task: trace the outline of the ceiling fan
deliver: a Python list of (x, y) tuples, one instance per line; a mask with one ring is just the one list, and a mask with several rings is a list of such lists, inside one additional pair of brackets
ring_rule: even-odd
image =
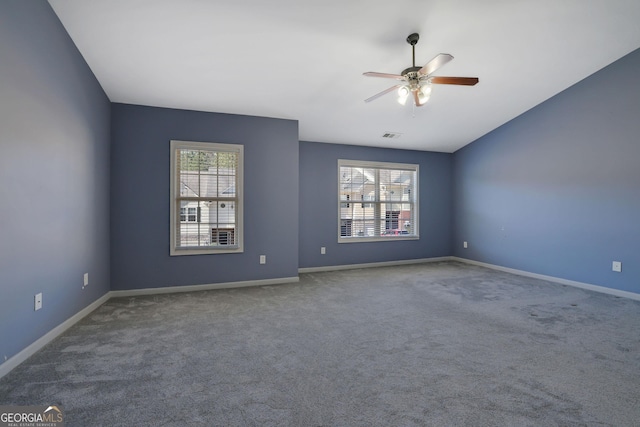
[(449, 54), (439, 54), (425, 65), (422, 67), (415, 66), (415, 46), (419, 39), (419, 33), (413, 33), (408, 36), (406, 40), (412, 47), (413, 59), (413, 66), (405, 69), (401, 74), (395, 74), (372, 72), (366, 72), (362, 74), (366, 76), (388, 78), (398, 80), (404, 82), (395, 85), (365, 100), (365, 102), (370, 102), (384, 95), (397, 89), (398, 93), (398, 102), (403, 105), (411, 94), (412, 95), (415, 105), (420, 106), (424, 105), (430, 97), (432, 84), (443, 84), (473, 86), (479, 82), (478, 77), (446, 77), (432, 76), (431, 74), (453, 59), (453, 56)]

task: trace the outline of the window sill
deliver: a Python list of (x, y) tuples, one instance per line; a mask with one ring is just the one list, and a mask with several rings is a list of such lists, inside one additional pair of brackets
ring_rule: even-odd
[(419, 235), (409, 235), (405, 236), (391, 236), (369, 237), (347, 237), (349, 238), (339, 237), (338, 239), (338, 243), (353, 243), (376, 242), (389, 242), (402, 241), (419, 240)]
[(243, 253), (243, 248), (235, 246), (237, 247), (220, 248), (210, 249), (197, 248), (192, 249), (188, 248), (172, 248), (170, 252), (170, 256), (175, 256), (198, 255), (215, 255), (220, 254), (239, 253)]

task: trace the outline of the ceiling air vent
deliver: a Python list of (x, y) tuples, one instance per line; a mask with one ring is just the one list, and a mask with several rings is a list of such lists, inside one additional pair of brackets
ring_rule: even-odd
[(383, 138), (391, 139), (395, 139), (399, 138), (402, 134), (397, 132), (384, 132), (382, 135)]

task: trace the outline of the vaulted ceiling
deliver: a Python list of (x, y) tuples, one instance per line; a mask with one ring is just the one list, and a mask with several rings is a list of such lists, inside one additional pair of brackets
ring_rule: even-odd
[[(437, 0), (355, 1), (245, 0), (48, 0), (112, 102), (282, 118), (299, 120), (300, 140), (448, 152), (455, 151), (634, 50), (640, 47), (640, 2), (636, 0)], [(416, 48), (416, 65), (423, 65), (438, 53), (450, 53), (455, 59), (433, 74), (439, 76), (476, 76), (481, 80), (476, 86), (436, 85), (426, 106), (399, 105), (393, 92), (367, 104), (363, 100), (397, 83), (391, 80), (362, 76), (363, 71), (398, 73), (411, 65), (411, 48), (405, 38), (414, 31), (421, 35)], [(392, 139), (381, 136), (389, 131), (400, 135)]]

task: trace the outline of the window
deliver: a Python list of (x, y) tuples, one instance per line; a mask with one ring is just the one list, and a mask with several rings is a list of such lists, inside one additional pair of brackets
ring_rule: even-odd
[(197, 220), (197, 216), (196, 211), (197, 213), (197, 208), (193, 207), (185, 208), (187, 207), (181, 207), (180, 210), (180, 221), (183, 222), (196, 222)]
[(243, 145), (176, 141), (171, 141), (171, 170), (170, 255), (183, 255), (242, 252), (243, 248), (242, 211)]
[(370, 162), (346, 160), (340, 159), (338, 163), (339, 200), (338, 239), (339, 243), (369, 241), (419, 239), (418, 214), (418, 165), (380, 162)]

